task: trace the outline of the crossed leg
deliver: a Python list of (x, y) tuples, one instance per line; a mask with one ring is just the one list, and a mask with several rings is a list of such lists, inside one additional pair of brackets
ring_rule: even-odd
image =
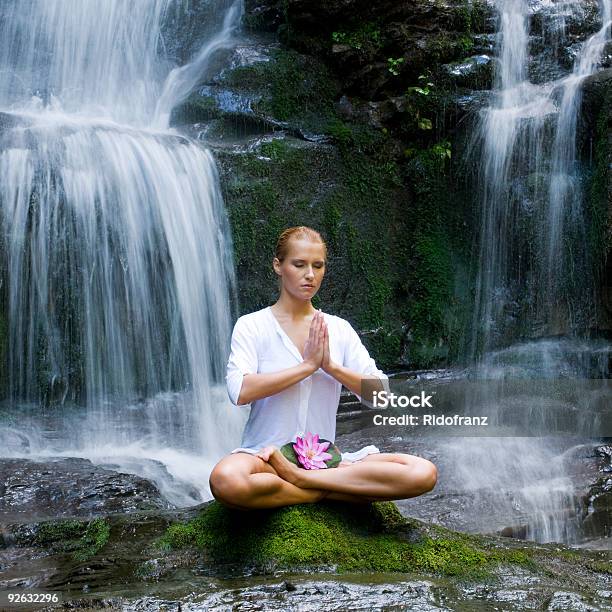
[(383, 453), (370, 455), (360, 461), (327, 470), (304, 470), (292, 464), (275, 447), (267, 447), (255, 455), (244, 453), (229, 454), (214, 467), (210, 477), (210, 485), (213, 496), (224, 505), (239, 509), (263, 509), (305, 503), (312, 503), (325, 499), (345, 501), (355, 503), (402, 499), (418, 496), (430, 490), (435, 486), (437, 475), (436, 466), (423, 458), (401, 453)]

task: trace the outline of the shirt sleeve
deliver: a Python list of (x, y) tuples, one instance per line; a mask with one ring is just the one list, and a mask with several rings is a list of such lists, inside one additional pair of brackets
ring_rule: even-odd
[[(345, 330), (346, 340), (343, 366), (360, 373), (365, 376), (370, 376), (379, 378), (382, 382), (385, 390), (389, 391), (389, 381), (387, 375), (377, 367), (375, 362), (362, 342), (359, 336), (350, 323), (346, 322), (346, 328)], [(358, 395), (359, 400), (364, 402), (366, 405), (371, 406), (371, 402), (364, 400)]]
[(256, 343), (256, 336), (241, 317), (236, 322), (232, 333), (230, 354), (227, 365), (226, 378), (227, 389), (230, 400), (234, 405), (238, 405), (238, 400), (243, 382), (243, 378), (245, 374), (250, 374), (257, 373), (258, 369), (258, 361)]

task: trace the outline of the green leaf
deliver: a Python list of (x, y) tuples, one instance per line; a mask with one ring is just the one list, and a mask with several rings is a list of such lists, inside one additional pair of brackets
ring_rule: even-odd
[[(330, 444), (326, 452), (332, 455), (332, 458), (325, 462), (328, 468), (333, 468), (338, 466), (342, 459), (340, 450), (335, 445), (328, 440), (320, 438), (318, 443), (330, 442)], [(294, 442), (288, 442), (280, 448), (280, 452), (292, 463), (301, 468), (303, 467), (299, 462), (293, 447)]]

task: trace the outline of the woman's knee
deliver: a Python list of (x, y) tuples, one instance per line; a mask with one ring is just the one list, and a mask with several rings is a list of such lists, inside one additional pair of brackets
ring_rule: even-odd
[(244, 500), (248, 493), (248, 483), (246, 478), (235, 470), (228, 466), (219, 463), (215, 466), (210, 475), (209, 482), (212, 495), (219, 501), (224, 502), (228, 502)]
[(415, 471), (416, 483), (419, 490), (419, 494), (423, 494), (432, 490), (435, 486), (437, 482), (438, 474), (436, 466), (428, 460), (422, 459)]
[(437, 482), (438, 473), (435, 465), (431, 462), (427, 460), (419, 458), (418, 463), (405, 470), (403, 485), (404, 493), (408, 497), (421, 495), (430, 491), (434, 488)]
[(426, 488), (425, 492), (430, 491), (434, 488), (437, 482), (438, 476), (438, 471), (436, 466), (431, 462), (425, 459), (425, 464), (422, 469), (423, 469), (423, 484)]

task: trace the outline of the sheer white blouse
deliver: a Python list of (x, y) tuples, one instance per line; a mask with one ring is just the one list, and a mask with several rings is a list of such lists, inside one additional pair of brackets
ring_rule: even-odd
[[(342, 384), (319, 368), (310, 376), (278, 393), (252, 402), (250, 414), (242, 438), (242, 447), (231, 452), (255, 453), (266, 445), (280, 446), (309, 431), (334, 442), (336, 429), (336, 416)], [(236, 322), (233, 330), (226, 379), (229, 398), (233, 404), (237, 405), (244, 374), (274, 372), (291, 367), (303, 362), (300, 352), (279, 324), (269, 306), (261, 310), (241, 316)], [(324, 313), (324, 318), (328, 326), (331, 360), (361, 374), (380, 378), (386, 388), (389, 378), (379, 369), (349, 322), (339, 317)], [(371, 453), (379, 452), (377, 447), (370, 445), (352, 453), (342, 453), (343, 459), (351, 461), (359, 460)]]

